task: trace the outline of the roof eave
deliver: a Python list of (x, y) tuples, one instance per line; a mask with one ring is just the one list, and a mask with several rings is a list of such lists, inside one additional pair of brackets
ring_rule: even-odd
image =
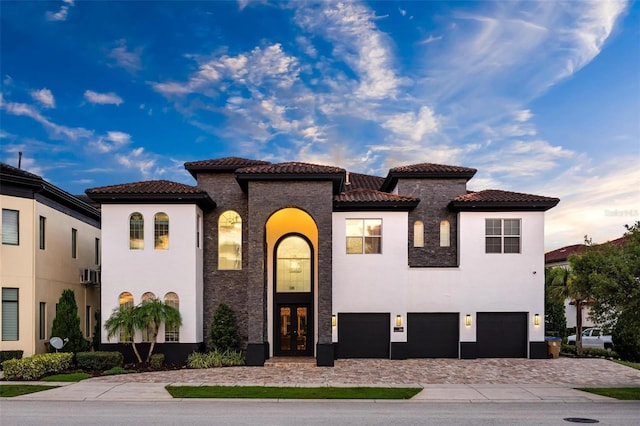
[(280, 173), (276, 174), (264, 173), (236, 173), (236, 179), (244, 192), (247, 192), (249, 181), (268, 181), (272, 182), (279, 181), (331, 181), (333, 184), (333, 195), (338, 194), (341, 190), (344, 180), (344, 173), (340, 174), (314, 173)]
[(336, 212), (361, 211), (411, 211), (418, 205), (419, 200), (415, 201), (408, 201), (396, 202), (398, 201), (391, 202), (369, 201), (365, 202), (359, 201), (333, 201), (333, 211)]
[(402, 178), (421, 179), (465, 179), (466, 183), (475, 175), (477, 171), (472, 169), (468, 171), (443, 171), (421, 172), (397, 172), (393, 171), (388, 174), (381, 187), (381, 190), (387, 192), (391, 191), (396, 186), (398, 179)]
[(196, 194), (132, 194), (110, 193), (102, 193), (98, 194), (86, 192), (87, 196), (91, 199), (101, 204), (197, 204), (204, 210), (209, 210), (216, 207), (216, 203), (205, 193)]
[(558, 204), (559, 200), (555, 201), (525, 202), (481, 202), (459, 201), (453, 201), (449, 203), (449, 209), (453, 211), (483, 211), (490, 212), (513, 211), (546, 211), (554, 207)]

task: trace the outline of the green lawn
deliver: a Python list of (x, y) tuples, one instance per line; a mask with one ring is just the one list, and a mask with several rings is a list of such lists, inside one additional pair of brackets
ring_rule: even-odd
[(311, 388), (297, 387), (273, 387), (251, 386), (166, 386), (167, 391), (175, 398), (252, 398), (275, 399), (409, 399), (422, 390), (421, 388), (389, 388), (355, 387), (339, 388), (335, 387), (315, 387)]
[(41, 379), (42, 381), (53, 382), (76, 382), (92, 377), (90, 374), (81, 372), (79, 373), (71, 373), (59, 374), (45, 377)]
[(11, 397), (23, 395), (46, 390), (52, 389), (58, 386), (38, 385), (33, 385), (11, 384), (0, 384), (0, 397)]
[(640, 370), (640, 363), (626, 361), (618, 360), (612, 360), (615, 362), (619, 364), (623, 365), (636, 369)]
[(640, 400), (640, 387), (630, 387), (628, 388), (579, 388), (578, 390), (584, 391), (600, 395), (617, 399), (622, 400)]

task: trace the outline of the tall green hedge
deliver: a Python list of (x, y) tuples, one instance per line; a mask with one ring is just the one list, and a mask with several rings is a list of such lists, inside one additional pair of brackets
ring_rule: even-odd
[[(59, 300), (52, 328), (52, 337), (59, 337), (62, 339), (68, 338), (69, 339), (63, 348), (58, 351), (63, 352), (80, 352), (88, 350), (88, 343), (82, 333), (80, 326), (80, 318), (78, 314), (78, 309), (73, 290), (67, 289), (63, 291)], [(56, 352), (55, 348), (51, 347), (49, 352)]]

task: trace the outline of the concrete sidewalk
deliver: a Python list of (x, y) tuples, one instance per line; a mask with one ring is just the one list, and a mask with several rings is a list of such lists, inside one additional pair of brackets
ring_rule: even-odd
[[(422, 391), (409, 401), (412, 402), (572, 402), (616, 401), (610, 398), (576, 390), (570, 387), (560, 385), (536, 384), (522, 385), (486, 384), (452, 384), (448, 385), (438, 384), (415, 384), (402, 386), (423, 387)], [(206, 401), (206, 399), (174, 399), (164, 388), (171, 383), (107, 382), (87, 380), (75, 383), (30, 382), (34, 384), (44, 384), (61, 386), (54, 389), (11, 398), (17, 400), (78, 401), (178, 401), (182, 400), (197, 401)], [(207, 383), (172, 383), (170, 385), (200, 386), (210, 385)], [(282, 402), (291, 400), (266, 399), (272, 402)], [(26, 382), (13, 382), (22, 384)], [(8, 384), (12, 382), (2, 382)]]

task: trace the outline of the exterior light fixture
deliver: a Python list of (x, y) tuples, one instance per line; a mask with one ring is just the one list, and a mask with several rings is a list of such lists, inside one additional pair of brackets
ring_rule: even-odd
[(533, 320), (535, 326), (539, 326), (540, 324), (540, 316), (539, 314), (535, 314)]
[(336, 315), (332, 315), (331, 318), (331, 323), (332, 327), (335, 327), (337, 324), (337, 319)]
[(398, 327), (402, 326), (402, 317), (401, 315), (397, 315), (395, 321), (395, 325)]
[(472, 318), (470, 314), (467, 314), (465, 317), (465, 326), (470, 327), (472, 324)]

